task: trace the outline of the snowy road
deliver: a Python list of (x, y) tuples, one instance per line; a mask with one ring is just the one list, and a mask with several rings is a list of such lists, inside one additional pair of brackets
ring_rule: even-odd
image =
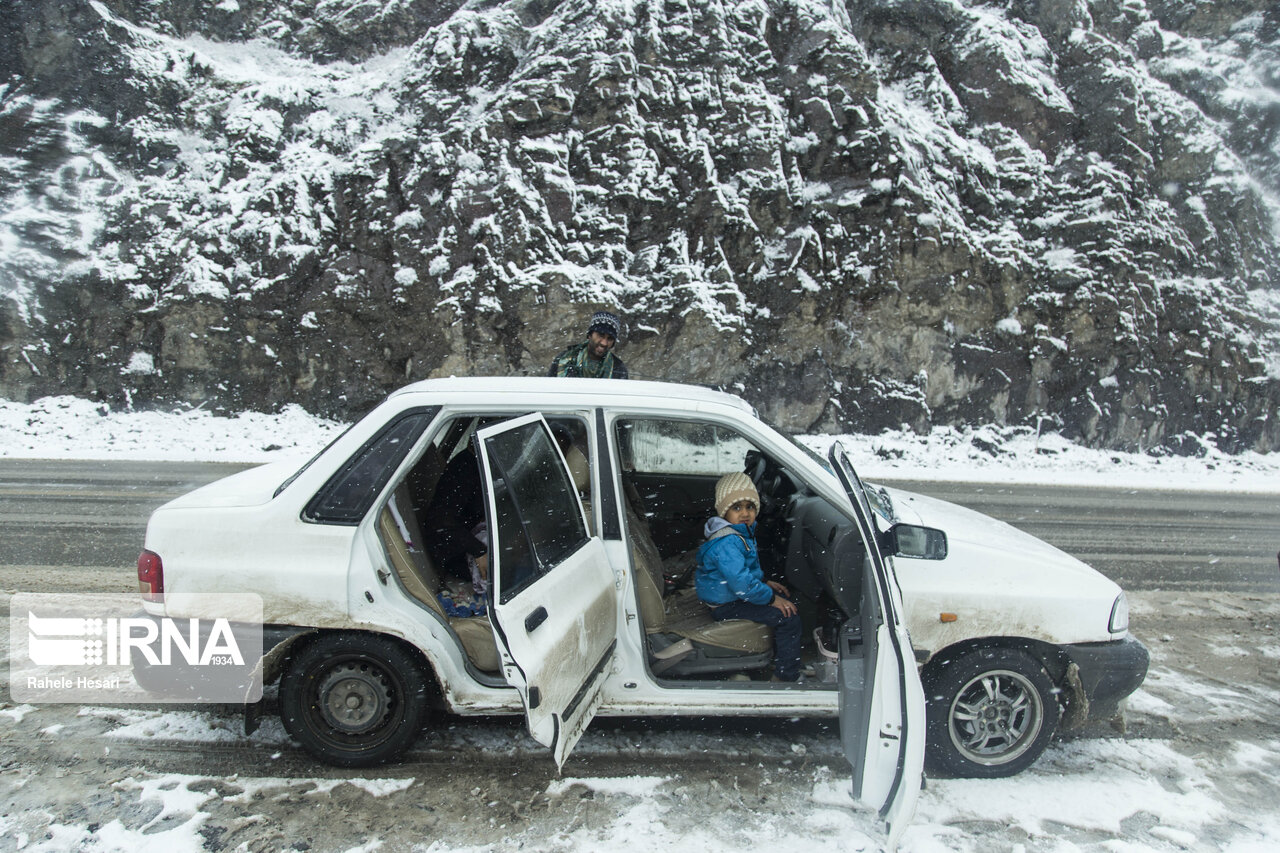
[[(879, 836), (874, 815), (848, 808), (846, 769), (831, 724), (820, 721), (599, 720), (560, 775), (516, 719), (440, 719), (402, 764), (370, 771), (341, 771), (317, 765), (291, 745), (273, 716), (247, 739), (235, 712), (211, 707), (15, 706), (7, 701), (1, 710), (0, 850), (279, 850), (584, 851), (602, 849), (724, 851), (756, 848), (763, 832), (777, 851), (874, 850)], [(1117, 573), (1133, 592), (1133, 630), (1153, 651), (1151, 676), (1132, 701), (1125, 733), (1101, 726), (1054, 744), (1035, 767), (1011, 781), (930, 780), (903, 850), (1273, 850), (1280, 842), (1280, 629), (1280, 602), (1275, 561), (1276, 495), (932, 484), (927, 490), (1012, 521)], [(0, 459), (0, 589), (16, 591), (133, 591), (132, 564), (150, 508), (235, 466), (200, 463), (45, 462)]]
[(1110, 577), (1127, 590), (1216, 590), (1244, 592), (1280, 592), (1280, 493), (1139, 489), (1089, 486), (1006, 485), (897, 481), (900, 487), (958, 503), (1010, 523), (1072, 554)]
[[(903, 482), (893, 484), (959, 503), (1009, 522), (1068, 551), (1118, 581), (1126, 590), (1167, 589), (1280, 592), (1280, 575), (1276, 555), (1280, 547), (1280, 494), (1141, 490), (1091, 487)], [(74, 570), (101, 572), (105, 584), (113, 568), (123, 570), (122, 587), (100, 591), (133, 591), (132, 568), (142, 544), (147, 518), (154, 507), (203, 483), (242, 469), (245, 465), (165, 462), (96, 462), (0, 459), (0, 567), (70, 567)], [(66, 578), (46, 578), (61, 587)]]
[[(805, 720), (599, 720), (588, 732), (561, 775), (516, 719), (440, 719), (400, 765), (346, 772), (314, 764), (291, 744), (273, 717), (250, 738), (242, 735), (238, 716), (224, 709), (5, 704), (0, 710), (0, 851), (398, 851), (491, 853), (613, 850), (723, 853), (764, 847), (781, 852), (875, 850), (879, 836), (874, 815), (849, 807), (847, 770), (829, 723)], [(901, 849), (914, 853), (941, 851), (1271, 851), (1280, 846), (1280, 673), (1280, 594), (1141, 592), (1134, 595), (1134, 630), (1153, 650), (1152, 675), (1132, 700), (1125, 733), (1101, 727), (1053, 744), (1034, 768), (1009, 781), (931, 779)]]

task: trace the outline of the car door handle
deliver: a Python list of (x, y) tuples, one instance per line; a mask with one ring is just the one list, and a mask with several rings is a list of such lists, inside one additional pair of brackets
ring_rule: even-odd
[(540, 606), (525, 617), (524, 625), (527, 633), (531, 633), (547, 620), (549, 615), (545, 607)]

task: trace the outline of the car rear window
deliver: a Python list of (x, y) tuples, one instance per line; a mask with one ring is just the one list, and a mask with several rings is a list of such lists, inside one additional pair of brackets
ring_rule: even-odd
[(357, 525), (368, 512), (396, 469), (439, 411), (438, 406), (404, 412), (390, 422), (349, 459), (325, 484), (305, 507), (303, 514), (304, 520), (321, 523)]

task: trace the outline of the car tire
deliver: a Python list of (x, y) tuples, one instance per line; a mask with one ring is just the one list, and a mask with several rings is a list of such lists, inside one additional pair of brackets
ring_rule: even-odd
[(418, 659), (395, 639), (371, 634), (343, 633), (322, 635), (294, 653), (282, 676), (279, 690), (281, 719), (287, 731), (312, 755), (329, 764), (342, 767), (364, 767), (384, 763), (400, 756), (416, 739), (429, 713), (427, 698), (428, 677)]
[[(154, 698), (175, 701), (193, 702), (210, 701), (208, 694), (210, 690), (205, 680), (206, 668), (175, 660), (166, 665), (153, 664), (141, 654), (133, 654), (131, 665), (132, 675), (136, 684)], [(226, 684), (217, 684), (212, 692), (226, 694)]]
[(931, 768), (954, 776), (978, 778), (1001, 778), (1015, 775), (1030, 766), (1044, 751), (1057, 728), (1061, 713), (1056, 688), (1041, 663), (1028, 653), (1012, 648), (981, 648), (935, 666), (926, 672), (927, 722), (926, 750)]
[(138, 686), (149, 693), (156, 694), (167, 694), (171, 692), (174, 686), (172, 678), (163, 677), (158, 666), (152, 664), (141, 654), (132, 655), (131, 668), (133, 677)]

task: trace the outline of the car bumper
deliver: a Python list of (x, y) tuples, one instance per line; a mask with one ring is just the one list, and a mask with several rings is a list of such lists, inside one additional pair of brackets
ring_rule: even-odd
[(1142, 684), (1149, 666), (1149, 654), (1144, 645), (1132, 637), (1116, 641), (1063, 646), (1063, 651), (1078, 668), (1079, 683), (1087, 702), (1087, 720), (1105, 720), (1116, 716), (1121, 702)]

